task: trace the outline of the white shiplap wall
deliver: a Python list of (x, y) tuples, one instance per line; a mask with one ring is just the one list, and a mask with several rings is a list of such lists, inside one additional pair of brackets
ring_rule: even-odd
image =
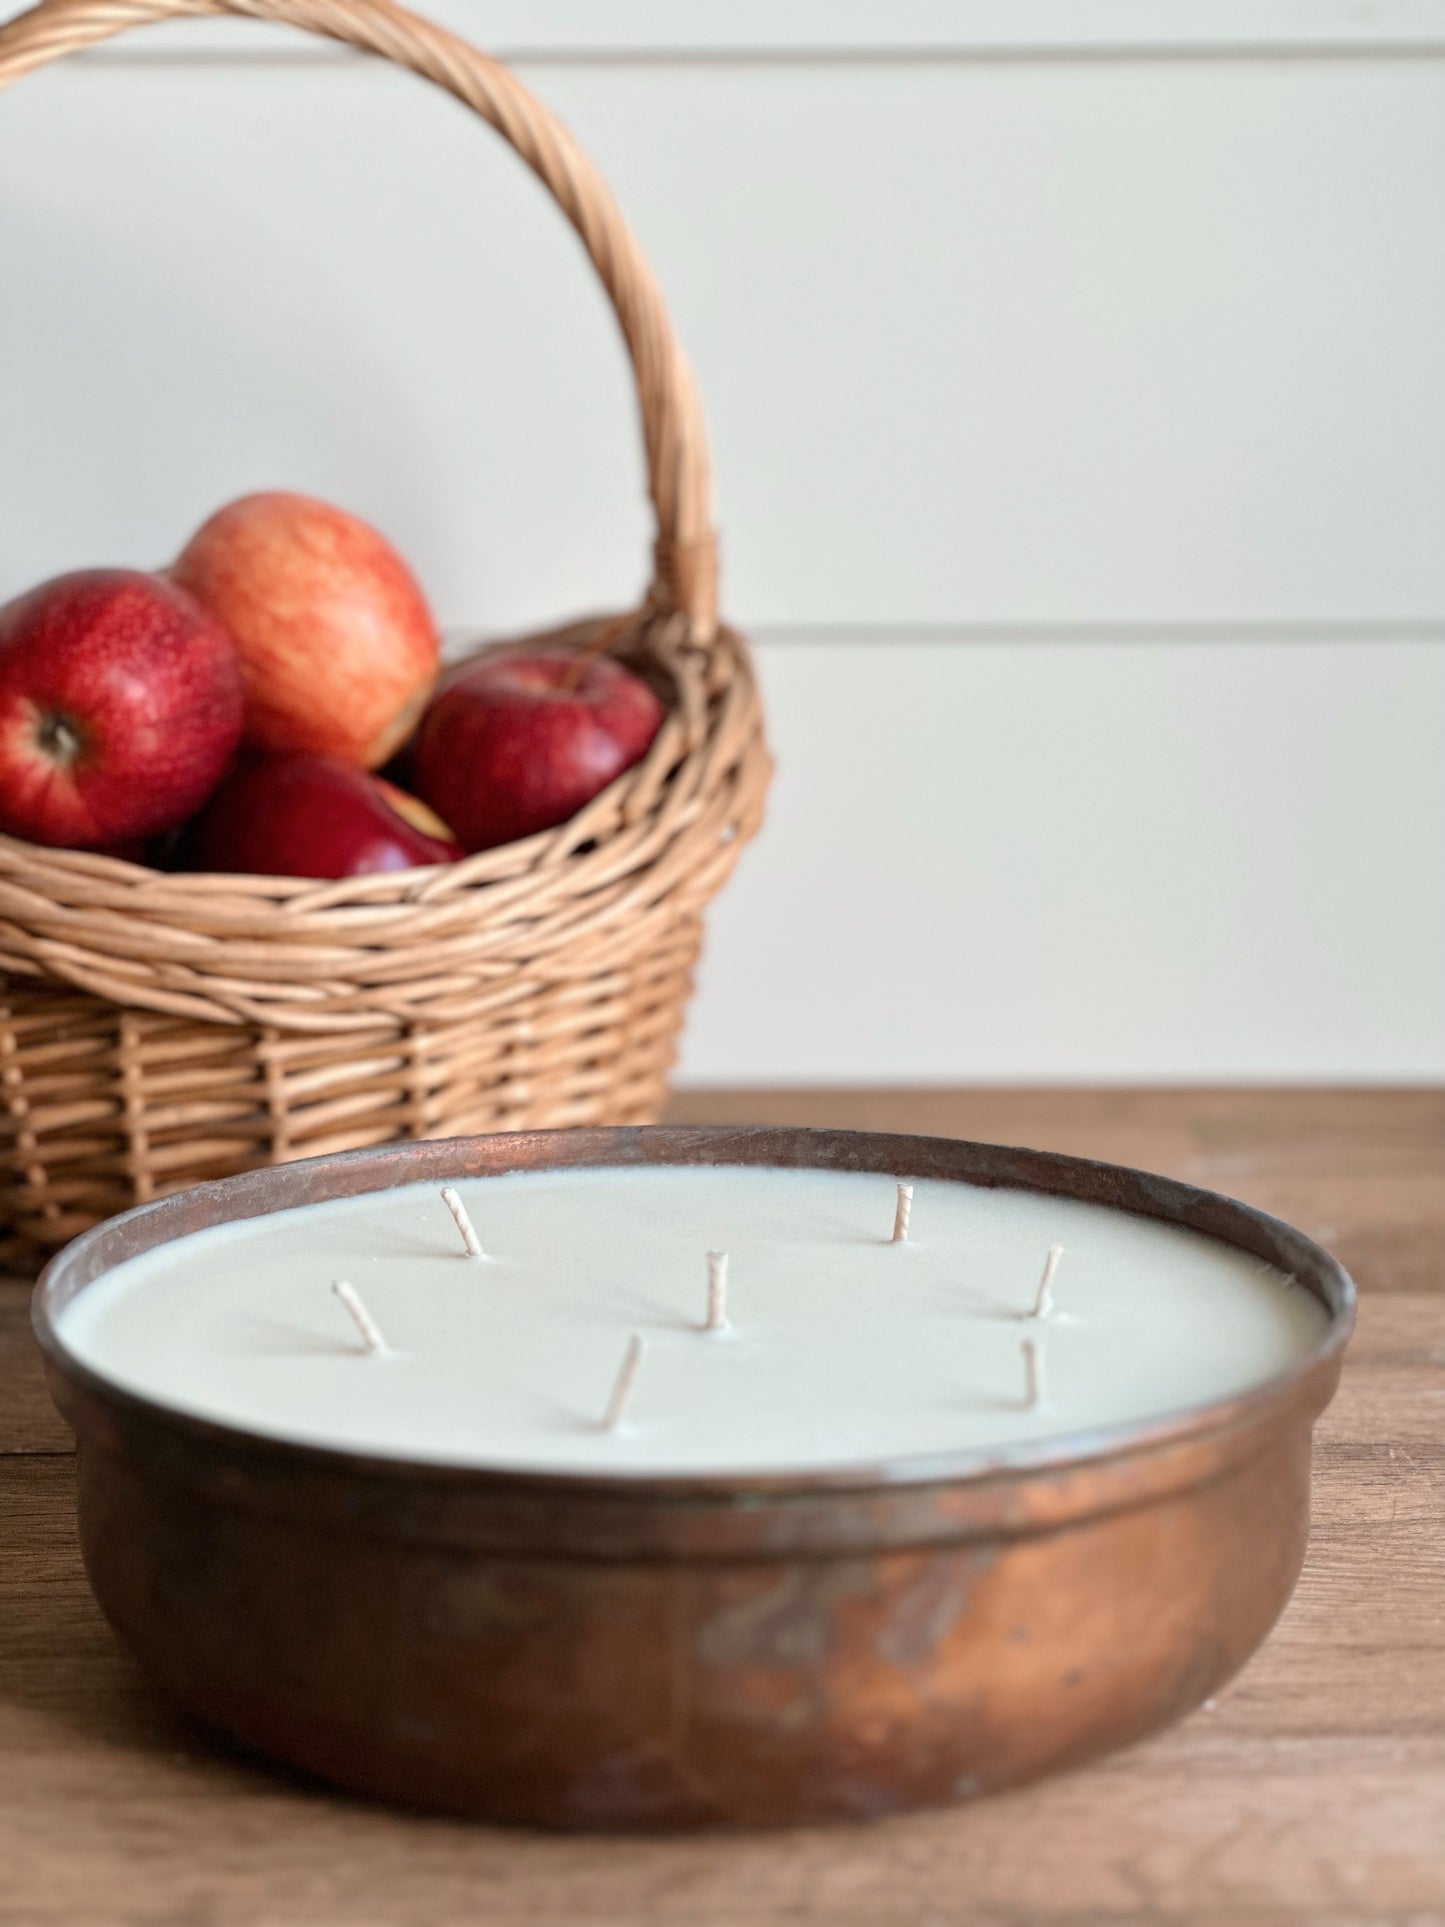
[[(451, 23), (524, 56), (526, 75), (595, 154), (651, 252), (700, 375), (714, 425), (730, 610), (758, 633), (781, 767), (773, 819), (718, 911), (686, 1065), (695, 1080), (1427, 1076), (1445, 1073), (1445, 755), (1445, 5), (973, 3), (571, 8), (447, 0)], [(0, 593), (90, 559), (161, 559), (209, 504), (276, 480), (330, 494), (374, 517), (412, 554), (448, 623), (504, 629), (627, 597), (639, 586), (647, 531), (626, 374), (609, 319), (567, 232), (501, 144), (438, 95), (391, 71), (232, 23), (193, 23), (28, 80), (0, 104)]]

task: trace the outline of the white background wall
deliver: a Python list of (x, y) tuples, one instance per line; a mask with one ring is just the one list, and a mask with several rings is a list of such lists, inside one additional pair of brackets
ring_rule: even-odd
[[(694, 1081), (1441, 1077), (1445, 1064), (1445, 4), (1308, 0), (911, 0), (755, 4), (450, 0), (432, 9), (517, 62), (600, 162), (655, 260), (713, 418), (729, 611), (756, 635), (781, 770), (770, 824), (718, 909), (685, 1067)], [(188, 23), (28, 79), (0, 106), (0, 594), (84, 561), (163, 559), (207, 508), (244, 488), (281, 483), (326, 493), (380, 522), (412, 557), (447, 624), (499, 630), (629, 598), (640, 585), (647, 534), (626, 372), (611, 323), (569, 232), (496, 137), (407, 76), (246, 24)]]

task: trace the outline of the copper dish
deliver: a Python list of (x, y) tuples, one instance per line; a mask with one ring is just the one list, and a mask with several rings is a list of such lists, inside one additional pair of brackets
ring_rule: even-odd
[[(36, 1290), (34, 1318), (55, 1396), (79, 1438), (81, 1540), (92, 1587), (118, 1633), (164, 1693), (263, 1753), (354, 1790), (411, 1806), (551, 1826), (654, 1829), (866, 1817), (982, 1794), (1088, 1758), (1157, 1730), (1215, 1692), (1261, 1643), (1292, 1591), (1306, 1547), (1311, 1425), (1334, 1391), (1353, 1318), (1354, 1287), (1338, 1263), (1297, 1231), (1255, 1210), (1179, 1182), (1069, 1157), (944, 1139), (771, 1128), (653, 1128), (503, 1135), (385, 1147), (276, 1167), (192, 1189), (99, 1225), (50, 1262)], [(1094, 1201), (1209, 1233), (1295, 1274), (1331, 1313), (1322, 1341), (1289, 1374), (1245, 1395), (1163, 1421), (989, 1455), (962, 1453), (841, 1475), (595, 1478), (454, 1469), (281, 1443), (177, 1413), (117, 1389), (70, 1358), (55, 1323), (65, 1303), (118, 1261), (201, 1227), (396, 1184), (547, 1166), (695, 1162), (820, 1167), (1012, 1186)]]

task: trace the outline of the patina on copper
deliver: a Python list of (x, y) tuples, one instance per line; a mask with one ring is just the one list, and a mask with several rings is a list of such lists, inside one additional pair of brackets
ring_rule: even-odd
[[(81, 1537), (91, 1584), (116, 1629), (163, 1691), (261, 1751), (355, 1790), (423, 1808), (563, 1827), (672, 1828), (871, 1816), (967, 1797), (1086, 1759), (1158, 1729), (1215, 1691), (1257, 1647), (1290, 1595), (1306, 1545), (1311, 1424), (1333, 1393), (1353, 1316), (1354, 1288), (1337, 1262), (1298, 1232), (1260, 1212), (1171, 1180), (1063, 1156), (944, 1139), (772, 1128), (665, 1127), (506, 1135), (391, 1146), (259, 1171), (142, 1207), (88, 1232), (50, 1263), (36, 1290), (35, 1322), (57, 1400), (79, 1438)], [(118, 1390), (69, 1357), (54, 1322), (68, 1299), (120, 1260), (201, 1227), (396, 1184), (552, 1166), (737, 1162), (851, 1170), (1019, 1187), (1094, 1201), (1207, 1232), (1292, 1272), (1332, 1314), (1318, 1348), (1270, 1386), (1178, 1418), (1044, 1446), (788, 1476), (587, 1478), (428, 1466), (277, 1442), (182, 1415)]]

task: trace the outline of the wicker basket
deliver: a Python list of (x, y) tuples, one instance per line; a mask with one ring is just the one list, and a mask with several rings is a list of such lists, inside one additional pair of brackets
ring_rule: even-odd
[(563, 828), (443, 868), (333, 881), (163, 874), (108, 858), (0, 839), (0, 1064), (5, 1106), (5, 1261), (29, 1263), (99, 1219), (145, 1199), (245, 1167), (401, 1138), (653, 1119), (660, 1108), (699, 944), (701, 913), (759, 820), (769, 772), (753, 675), (742, 639), (719, 624), (704, 431), (694, 390), (653, 279), (600, 178), (554, 119), (507, 71), (453, 35), (378, 0), (49, 0), (0, 29), (0, 85), (132, 26), (172, 17), (235, 14), (291, 24), (387, 58), (446, 89), (498, 129), (545, 184), (579, 234), (615, 308), (635, 374), (657, 532), (653, 585), (639, 610), (552, 633), (576, 647), (603, 644), (644, 672), (669, 700), (669, 715), (649, 755)]

